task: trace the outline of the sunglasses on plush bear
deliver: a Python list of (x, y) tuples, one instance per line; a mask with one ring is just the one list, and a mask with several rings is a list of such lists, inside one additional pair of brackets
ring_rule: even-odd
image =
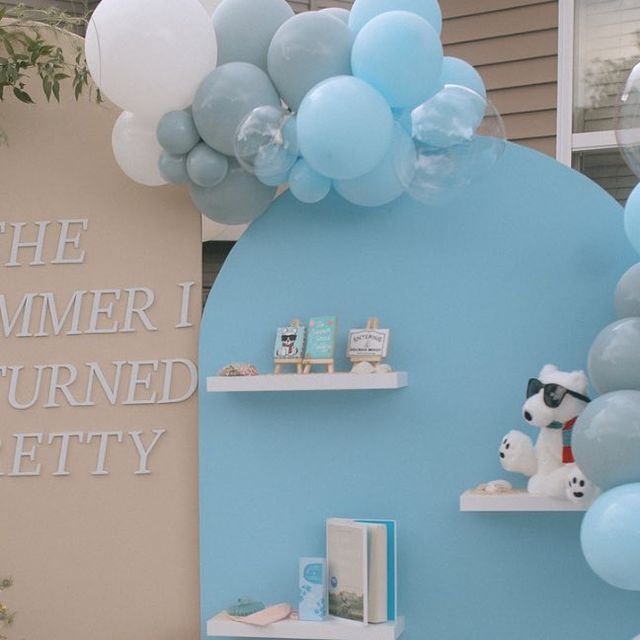
[(590, 399), (586, 396), (566, 388), (558, 384), (552, 383), (545, 384), (537, 379), (533, 378), (528, 381), (526, 397), (529, 398), (537, 394), (542, 388), (544, 391), (543, 396), (544, 404), (552, 408), (558, 408), (567, 394), (584, 402), (589, 403)]

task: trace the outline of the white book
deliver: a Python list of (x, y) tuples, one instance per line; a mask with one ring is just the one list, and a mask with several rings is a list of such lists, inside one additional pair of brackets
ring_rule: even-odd
[(337, 519), (328, 519), (326, 525), (328, 578), (329, 613), (335, 616), (367, 623), (368, 619), (368, 533), (366, 525), (356, 523), (352, 521)]
[[(329, 613), (336, 616), (373, 623), (385, 622), (390, 619), (390, 595), (389, 591), (390, 569), (388, 565), (388, 530), (386, 522), (362, 521), (334, 518), (327, 520), (327, 551), (329, 586)], [(395, 599), (395, 588), (393, 588), (392, 599)], [(393, 577), (395, 586), (395, 570)]]
[(387, 527), (381, 524), (364, 523), (367, 528), (368, 538), (368, 614), (369, 622), (378, 623), (387, 622), (387, 585), (388, 579), (387, 556)]

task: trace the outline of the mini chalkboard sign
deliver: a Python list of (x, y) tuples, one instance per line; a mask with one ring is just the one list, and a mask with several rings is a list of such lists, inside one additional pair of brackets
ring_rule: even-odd
[(379, 322), (377, 318), (369, 318), (365, 329), (352, 329), (349, 333), (347, 345), (347, 356), (354, 364), (360, 362), (381, 362), (383, 358), (387, 357), (390, 333), (389, 329), (379, 329)]
[(303, 363), (304, 367), (303, 373), (309, 373), (313, 365), (326, 365), (328, 373), (334, 373), (334, 361), (335, 343), (337, 324), (337, 316), (323, 316), (312, 318), (309, 322), (308, 327), (306, 351)]
[(279, 374), (281, 370), (282, 365), (295, 365), (297, 373), (302, 373), (302, 367), (306, 332), (305, 327), (300, 324), (299, 320), (292, 320), (288, 326), (277, 328), (276, 339), (274, 349), (274, 374)]

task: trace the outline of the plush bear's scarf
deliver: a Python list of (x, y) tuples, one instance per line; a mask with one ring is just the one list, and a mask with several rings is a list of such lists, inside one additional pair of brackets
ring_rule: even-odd
[(562, 457), (562, 463), (571, 463), (575, 462), (571, 446), (572, 429), (577, 419), (577, 416), (563, 424), (559, 422), (553, 422), (547, 427), (551, 429), (562, 429), (563, 444)]

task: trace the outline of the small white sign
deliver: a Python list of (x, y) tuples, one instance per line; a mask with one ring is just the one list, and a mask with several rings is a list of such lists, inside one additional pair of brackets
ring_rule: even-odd
[(387, 356), (389, 337), (389, 329), (353, 329), (349, 333), (347, 352), (348, 359), (384, 358)]

